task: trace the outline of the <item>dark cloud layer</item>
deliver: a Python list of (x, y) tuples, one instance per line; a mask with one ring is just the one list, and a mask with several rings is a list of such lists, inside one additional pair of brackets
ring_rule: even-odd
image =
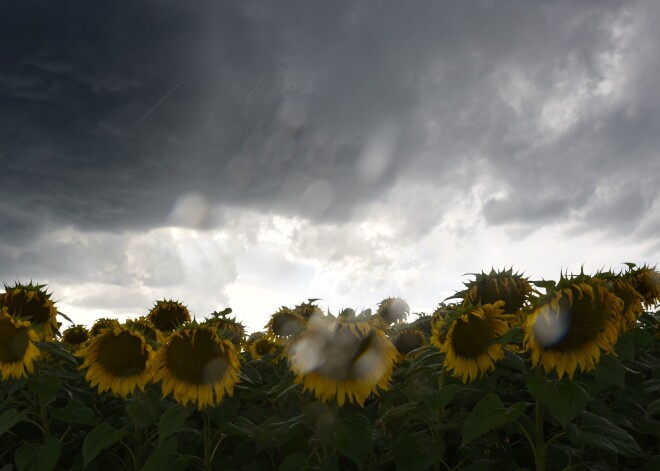
[[(660, 172), (659, 96), (654, 78), (660, 68), (656, 22), (660, 10), (654, 2), (598, 1), (578, 2), (418, 2), (404, 7), (400, 2), (103, 2), (15, 2), (2, 5), (0, 36), (0, 242), (0, 259), (9, 260), (12, 247), (55, 227), (113, 231), (150, 229), (171, 223), (171, 212), (180, 197), (194, 191), (212, 205), (252, 207), (267, 212), (303, 216), (315, 222), (346, 221), (361, 214), (358, 209), (380, 199), (401, 179), (435, 184), (440, 188), (469, 195), (472, 187), (485, 179), (503, 192), (483, 199), (482, 216), (489, 225), (563, 222), (574, 215), (586, 225), (620, 228), (619, 220), (637, 224), (656, 198)], [(223, 218), (201, 221), (221, 225)]]

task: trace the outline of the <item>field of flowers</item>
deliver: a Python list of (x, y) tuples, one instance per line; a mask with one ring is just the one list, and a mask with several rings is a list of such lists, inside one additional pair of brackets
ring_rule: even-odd
[[(0, 295), (0, 470), (185, 470), (190, 469), (367, 470), (655, 470), (660, 467), (660, 273), (653, 267), (628, 264), (625, 270), (561, 275), (558, 280), (535, 281), (510, 269), (470, 275), (463, 290), (442, 301), (433, 312), (411, 314), (404, 298), (384, 298), (374, 310), (323, 313), (314, 299), (275, 311), (263, 331), (248, 333), (229, 308), (193, 320), (185, 305), (176, 300), (158, 300), (145, 317), (127, 320), (99, 319), (90, 327), (76, 325), (57, 309), (44, 285), (14, 283)], [(73, 324), (63, 330), (64, 319)]]

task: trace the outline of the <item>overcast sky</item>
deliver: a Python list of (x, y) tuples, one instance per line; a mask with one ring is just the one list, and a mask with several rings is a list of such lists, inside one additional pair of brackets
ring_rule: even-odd
[(402, 296), (414, 311), (431, 312), (443, 298), (462, 288), (466, 273), (512, 266), (533, 279), (557, 279), (561, 270), (623, 268), (622, 262), (657, 264), (660, 254), (660, 5), (657, 0), (529, 1), (176, 1), (152, 2), (2, 2), (0, 16), (0, 281), (48, 282), (61, 311), (88, 326), (98, 317), (145, 315), (157, 299), (179, 299), (199, 318), (228, 306), (252, 330), (260, 329), (281, 305), (293, 306), (308, 298), (323, 298), (319, 305), (336, 313), (341, 307), (372, 308), (386, 296)]

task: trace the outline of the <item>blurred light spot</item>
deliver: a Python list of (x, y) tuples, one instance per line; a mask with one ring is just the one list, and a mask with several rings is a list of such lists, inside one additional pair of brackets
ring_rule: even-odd
[(278, 116), (282, 123), (283, 123), (288, 127), (294, 130), (301, 128), (305, 122), (307, 113), (303, 102), (299, 99), (291, 97), (288, 97), (280, 106), (278, 110)]
[(533, 328), (534, 335), (539, 345), (544, 348), (552, 347), (557, 344), (566, 336), (569, 326), (568, 317), (570, 314), (562, 312), (560, 315), (551, 314), (543, 316), (539, 316)]
[(228, 362), (222, 358), (215, 358), (206, 363), (202, 369), (202, 381), (206, 384), (210, 384), (220, 380), (226, 372), (228, 366)]
[(358, 161), (356, 169), (361, 180), (368, 183), (373, 182), (380, 178), (392, 161), (395, 144), (395, 130), (390, 126), (384, 126), (368, 140)]
[(301, 197), (301, 202), (306, 212), (316, 215), (321, 214), (331, 206), (335, 198), (335, 191), (332, 185), (327, 181), (322, 179), (318, 179), (311, 182), (304, 191)]
[(199, 227), (205, 220), (209, 213), (209, 206), (206, 199), (201, 195), (197, 193), (188, 193), (179, 197), (175, 203), (169, 217), (169, 223), (174, 226), (178, 226), (194, 228)]

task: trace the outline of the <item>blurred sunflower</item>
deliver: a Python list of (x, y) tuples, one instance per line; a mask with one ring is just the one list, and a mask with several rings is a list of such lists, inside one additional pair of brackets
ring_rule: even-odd
[(163, 332), (171, 332), (182, 326), (186, 325), (191, 321), (191, 317), (189, 311), (185, 305), (177, 301), (171, 300), (158, 300), (150, 311), (146, 318), (158, 329)]
[(16, 282), (14, 286), (5, 286), (6, 293), (0, 295), (0, 306), (8, 308), (8, 313), (13, 317), (28, 321), (38, 336), (40, 340), (47, 341), (52, 341), (59, 326), (56, 318), (57, 314), (57, 310), (54, 303), (50, 297), (52, 293), (48, 293), (46, 289), (46, 285), (35, 285), (31, 282), (26, 285)]
[(414, 325), (406, 325), (404, 328), (397, 329), (390, 334), (390, 340), (398, 352), (397, 359), (399, 362), (405, 360), (409, 353), (428, 344), (423, 332), (415, 328)]
[(323, 403), (335, 398), (340, 406), (344, 404), (347, 396), (350, 403), (356, 402), (362, 406), (370, 394), (377, 394), (377, 388), (388, 389), (397, 354), (396, 349), (381, 330), (373, 327), (368, 322), (346, 323), (327, 318), (315, 318), (310, 321), (308, 328), (291, 346), (288, 353), (291, 371), (296, 375), (295, 383), (304, 383), (304, 391), (312, 391)]
[(190, 401), (200, 409), (207, 406), (217, 406), (226, 394), (232, 397), (234, 386), (237, 382), (240, 365), (238, 356), (232, 343), (221, 338), (214, 327), (201, 325), (190, 325), (186, 329), (175, 332), (167, 339), (163, 347), (156, 355), (156, 370), (155, 381), (162, 381), (161, 387), (164, 396), (173, 393), (175, 400), (184, 406)]
[(560, 379), (566, 373), (571, 380), (577, 368), (583, 371), (593, 370), (599, 361), (602, 350), (608, 353), (612, 353), (622, 327), (622, 317), (623, 301), (608, 290), (595, 280), (589, 281), (589, 277), (582, 276), (575, 281), (563, 279), (555, 289), (538, 301), (536, 309), (528, 316), (523, 326), (524, 335), (523, 348), (531, 352), (533, 367), (541, 365), (547, 374), (554, 369)]
[(93, 324), (89, 331), (90, 338), (93, 338), (101, 334), (104, 329), (113, 329), (120, 324), (117, 319), (107, 318), (99, 318)]
[(508, 270), (495, 271), (493, 268), (489, 273), (474, 274), (475, 279), (465, 284), (466, 289), (456, 294), (456, 297), (462, 297), (464, 305), (470, 305), (474, 306), (479, 305), (492, 304), (498, 301), (503, 301), (503, 314), (514, 315), (517, 322), (522, 322), (524, 318), (523, 308), (532, 290), (532, 288), (528, 280), (518, 273), (513, 273), (512, 268)]
[(322, 310), (318, 306), (313, 303), (319, 299), (311, 298), (313, 299), (309, 299), (307, 303), (301, 303), (300, 305), (296, 305), (293, 311), (305, 320), (309, 320), (312, 316), (323, 316), (324, 314)]
[(99, 394), (109, 390), (116, 395), (126, 398), (138, 389), (144, 391), (145, 386), (152, 381), (153, 375), (154, 353), (142, 334), (125, 326), (118, 325), (102, 330), (100, 334), (90, 340), (87, 346), (77, 353), (84, 359), (81, 369), (87, 368), (86, 379), (92, 387), (98, 387)]
[(468, 306), (462, 308), (446, 319), (444, 327), (448, 327), (444, 342), (440, 341), (443, 331), (441, 321), (436, 322), (432, 341), (436, 346), (441, 343), (440, 351), (445, 354), (444, 367), (456, 377), (460, 377), (463, 383), (477, 379), (479, 375), (493, 370), (496, 362), (504, 357), (503, 345), (491, 342), (508, 331), (511, 316), (503, 313), (504, 301), (497, 302), (476, 307)]
[(78, 325), (74, 325), (64, 330), (61, 341), (69, 346), (74, 351), (81, 349), (90, 338), (88, 330), (83, 326)]
[(128, 328), (136, 331), (143, 335), (147, 341), (154, 345), (158, 346), (164, 344), (164, 337), (161, 331), (160, 331), (145, 317), (138, 317), (140, 318), (126, 320), (125, 325)]
[(40, 351), (34, 343), (40, 340), (31, 326), (30, 322), (21, 320), (14, 319), (9, 313), (7, 308), (3, 307), (0, 311), (0, 371), (3, 381), (11, 377), (19, 379), (34, 371), (34, 362), (40, 357)]
[(275, 340), (275, 342), (281, 345), (285, 345), (298, 336), (305, 329), (307, 322), (304, 318), (297, 314), (292, 310), (283, 306), (276, 313), (272, 314), (270, 320), (266, 325), (267, 335)]
[(407, 302), (401, 298), (397, 297), (389, 297), (379, 302), (379, 307), (376, 313), (376, 316), (384, 325), (389, 326), (395, 323), (405, 322), (410, 312), (410, 308)]

